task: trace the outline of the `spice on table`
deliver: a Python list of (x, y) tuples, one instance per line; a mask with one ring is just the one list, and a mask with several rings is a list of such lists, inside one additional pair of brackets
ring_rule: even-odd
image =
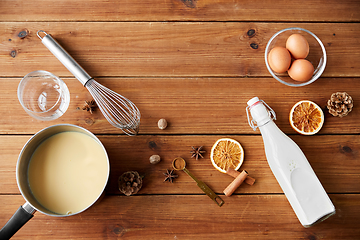
[[(240, 175), (240, 172), (235, 170), (231, 168), (228, 168), (226, 172), (229, 175), (235, 178), (239, 176), (237, 175)], [(250, 185), (253, 185), (255, 183), (255, 179), (249, 176), (248, 175), (244, 181), (246, 183)]]
[(169, 171), (168, 169), (166, 173), (163, 174), (166, 176), (166, 177), (164, 181), (164, 182), (169, 181), (171, 183), (173, 183), (173, 180), (179, 176), (175, 174), (173, 174), (173, 172), (174, 170)]
[(337, 93), (333, 93), (327, 103), (327, 107), (331, 115), (340, 117), (340, 118), (345, 116), (352, 111), (353, 105), (353, 100), (351, 96), (348, 93), (344, 92), (335, 92)]
[(189, 152), (193, 155), (191, 157), (193, 158), (194, 156), (197, 161), (199, 157), (203, 158), (205, 158), (201, 155), (207, 151), (202, 150), (203, 146), (198, 147), (194, 147), (192, 146), (193, 151)]
[(196, 182), (198, 187), (220, 207), (224, 204), (224, 201), (218, 196), (217, 196), (215, 192), (211, 189), (203, 182), (199, 180), (192, 174), (186, 169), (186, 163), (184, 159), (180, 157), (178, 157), (174, 159), (172, 165), (174, 169), (179, 171), (181, 170), (183, 171)]
[(97, 106), (96, 102), (94, 101), (96, 100), (92, 100), (90, 101), (85, 101), (85, 103), (82, 109), (82, 110), (86, 110), (87, 111), (91, 113), (89, 114), (92, 114), (94, 110)]
[(167, 123), (166, 119), (160, 119), (158, 122), (158, 128), (162, 130), (163, 130), (167, 127)]
[(141, 189), (142, 185), (142, 178), (137, 171), (129, 171), (124, 173), (119, 177), (118, 181), (118, 185), (120, 192), (121, 192), (127, 196), (133, 195), (135, 194)]
[(226, 187), (226, 188), (223, 192), (227, 197), (231, 196), (236, 189), (242, 184), (248, 175), (248, 173), (244, 170)]
[(161, 160), (160, 156), (158, 155), (152, 155), (149, 159), (149, 160), (151, 164), (156, 164), (160, 162)]

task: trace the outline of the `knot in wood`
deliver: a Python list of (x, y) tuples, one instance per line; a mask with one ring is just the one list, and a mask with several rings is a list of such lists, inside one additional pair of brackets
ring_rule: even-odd
[(86, 124), (91, 126), (92, 125), (95, 123), (95, 120), (91, 118), (86, 118), (85, 121)]
[(308, 239), (311, 240), (316, 240), (318, 238), (316, 236), (312, 235), (308, 235)]
[(252, 43), (251, 42), (250, 47), (254, 49), (258, 49), (258, 44), (254, 43)]
[(27, 29), (25, 29), (23, 30), (18, 33), (18, 37), (21, 39), (23, 39), (28, 36), (28, 32), (29, 33)]
[(247, 34), (250, 38), (254, 36), (255, 36), (255, 30), (253, 29), (249, 29), (247, 32)]
[(352, 152), (352, 149), (351, 148), (347, 146), (343, 146), (342, 149), (343, 152), (348, 153)]
[(195, 8), (196, 6), (196, 4), (197, 0), (181, 0), (184, 4), (185, 6), (191, 8)]
[(113, 237), (114, 236), (121, 237), (126, 233), (126, 229), (123, 226), (119, 225), (112, 225), (107, 227), (106, 228), (106, 232), (108, 235)]
[(17, 51), (16, 50), (12, 50), (10, 53), (10, 56), (13, 58), (15, 58), (17, 54)]
[(157, 144), (153, 141), (150, 141), (148, 144), (149, 148), (154, 150), (155, 149), (157, 148)]

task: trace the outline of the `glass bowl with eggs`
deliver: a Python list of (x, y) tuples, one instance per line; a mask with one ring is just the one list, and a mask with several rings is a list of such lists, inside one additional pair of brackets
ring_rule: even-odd
[(273, 35), (268, 42), (265, 51), (265, 62), (268, 70), (273, 77), (280, 82), (286, 85), (296, 87), (307, 85), (315, 81), (320, 77), (324, 70), (326, 65), (327, 59), (325, 47), (319, 38), (311, 32), (305, 29), (296, 27), (292, 27), (281, 30)]

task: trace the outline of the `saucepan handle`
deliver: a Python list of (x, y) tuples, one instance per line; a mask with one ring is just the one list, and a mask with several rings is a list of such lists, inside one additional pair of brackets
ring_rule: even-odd
[(35, 211), (27, 202), (24, 206), (20, 206), (18, 209), (5, 225), (0, 231), (0, 239), (3, 240), (9, 239), (24, 225), (33, 217), (33, 212)]

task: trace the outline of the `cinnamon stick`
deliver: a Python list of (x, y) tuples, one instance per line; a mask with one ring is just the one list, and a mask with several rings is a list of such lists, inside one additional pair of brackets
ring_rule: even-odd
[[(231, 176), (235, 178), (241, 173), (231, 168), (228, 168), (227, 172), (226, 173)], [(244, 182), (250, 185), (253, 185), (255, 183), (255, 179), (249, 176), (247, 176)]]
[(224, 191), (223, 191), (226, 196), (231, 196), (236, 189), (242, 184), (248, 175), (248, 174), (244, 169), (227, 187)]

